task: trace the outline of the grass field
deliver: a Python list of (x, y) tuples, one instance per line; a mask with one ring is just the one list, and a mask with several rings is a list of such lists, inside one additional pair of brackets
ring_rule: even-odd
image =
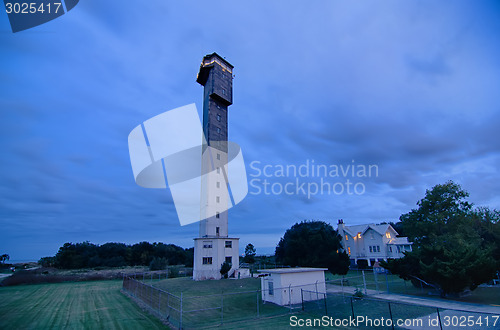
[[(120, 292), (122, 282), (115, 280), (110, 281), (72, 282), (49, 284), (24, 285), (9, 287), (0, 287), (0, 329), (57, 329), (61, 328), (82, 329), (167, 329), (161, 322), (151, 315), (141, 310), (135, 303)], [(242, 291), (258, 287), (259, 281), (250, 279), (238, 281), (211, 281), (195, 282), (187, 278), (169, 279), (168, 281), (161, 284), (184, 291), (188, 297), (193, 297), (198, 294), (204, 294), (222, 289), (229, 291), (238, 290)], [(225, 329), (289, 329), (290, 315), (286, 312), (281, 315), (256, 319), (252, 317), (239, 322), (226, 323), (218, 328)], [(317, 317), (313, 314), (299, 313), (298, 318)], [(281, 309), (281, 306), (267, 305), (276, 308)], [(209, 326), (210, 323), (203, 324), (203, 320), (201, 326)], [(228, 300), (228, 304), (235, 303)], [(231, 314), (229, 310), (227, 315)]]
[(0, 287), (0, 329), (57, 329), (61, 328), (84, 329), (160, 329), (166, 328), (160, 321), (148, 314), (142, 312), (138, 306), (120, 292), (122, 282), (118, 280), (111, 281), (79, 282), (69, 282), (53, 284), (41, 284), (6, 287)]

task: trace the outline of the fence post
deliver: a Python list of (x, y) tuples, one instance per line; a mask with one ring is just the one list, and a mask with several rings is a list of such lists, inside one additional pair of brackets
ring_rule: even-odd
[(344, 275), (342, 275), (341, 284), (341, 289), (342, 293), (344, 303), (345, 302), (344, 289), (343, 282), (344, 284), (344, 277), (345, 279)]
[(373, 271), (373, 272), (375, 283), (377, 294), (379, 290), (378, 281), (378, 276), (376, 271)]
[(223, 297), (224, 297), (223, 293), (221, 293), (221, 326), (223, 323), (223, 312), (224, 302), (223, 304), (224, 300)]
[(325, 315), (328, 315), (327, 308), (327, 295), (325, 291), (324, 296), (324, 303), (325, 311)]
[(439, 325), (441, 330), (443, 329), (442, 326), (440, 315), (438, 306), (437, 309), (436, 307), (439, 323)]
[(302, 311), (304, 311), (304, 303), (303, 294), (303, 290), (301, 287), (301, 297)]
[(257, 298), (257, 318), (261, 317), (260, 316), (259, 305), (259, 299), (260, 301), (259, 296), (259, 291), (257, 291), (257, 296), (256, 294)]
[(355, 317), (353, 305), (353, 299), (351, 296), (350, 300), (352, 315), (353, 320)]
[(180, 320), (179, 325), (180, 323), (179, 329), (182, 329), (182, 325), (183, 311), (183, 294), (181, 291), (180, 300)]
[(161, 301), (161, 291), (158, 291), (159, 298), (158, 301), (158, 314), (161, 315), (161, 307), (160, 309)]
[(391, 305), (391, 304), (392, 303), (388, 302), (389, 311), (391, 320), (391, 324), (392, 330), (394, 330), (394, 325), (392, 312)]
[(292, 312), (291, 301), (291, 283), (289, 286), (289, 306), (290, 312)]
[(365, 277), (365, 273), (363, 269), (362, 272), (362, 274), (364, 287), (365, 295), (367, 294), (366, 281)]

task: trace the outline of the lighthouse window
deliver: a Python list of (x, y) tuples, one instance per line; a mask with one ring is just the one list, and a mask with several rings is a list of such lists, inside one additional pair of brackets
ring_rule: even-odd
[(203, 264), (212, 264), (212, 257), (203, 257)]
[(217, 120), (220, 121), (221, 121), (221, 117), (218, 113), (217, 115)]
[(225, 241), (225, 247), (228, 248), (232, 248), (232, 241)]
[(220, 133), (221, 131), (221, 130), (218, 126), (217, 128), (217, 133)]

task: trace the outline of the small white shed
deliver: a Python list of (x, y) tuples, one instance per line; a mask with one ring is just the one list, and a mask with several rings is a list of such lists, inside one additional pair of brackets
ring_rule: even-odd
[[(325, 279), (324, 271), (328, 269), (324, 268), (311, 268), (302, 267), (298, 268), (282, 268), (259, 270), (262, 274), (261, 281), (262, 299), (266, 302), (271, 302), (282, 306), (298, 304), (302, 303), (302, 297), (304, 296), (305, 300), (309, 300), (323, 299), (326, 292)], [(304, 289), (304, 295), (301, 293)], [(319, 294), (312, 294), (313, 292)]]

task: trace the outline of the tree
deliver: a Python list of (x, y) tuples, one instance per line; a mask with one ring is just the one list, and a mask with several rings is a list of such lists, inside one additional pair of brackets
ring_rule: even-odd
[(313, 267), (324, 267), (334, 274), (347, 274), (349, 263), (349, 257), (342, 248), (340, 235), (335, 231), (331, 225), (321, 221), (301, 221), (303, 222), (297, 223), (287, 230), (276, 248), (275, 253), (277, 262), (294, 267), (298, 266)]
[(228, 278), (228, 272), (229, 272), (231, 268), (231, 264), (226, 261), (221, 265), (220, 273), (224, 278)]
[(495, 257), (494, 251), (498, 246), (496, 242), (500, 235), (498, 231), (498, 212), (482, 208), (473, 210), (473, 205), (465, 200), (470, 195), (458, 185), (450, 181), (442, 185), (438, 185), (427, 191), (425, 197), (417, 203), (419, 207), (400, 217), (404, 231), (414, 243), (412, 252), (407, 252), (403, 258), (380, 263), (381, 265), (404, 279), (427, 284), (436, 288), (443, 296), (449, 293), (458, 293), (468, 288), (473, 290), (480, 284), (491, 280), (494, 276), (499, 264)]
[(245, 247), (245, 251), (244, 262), (251, 264), (255, 263), (256, 248), (250, 243)]
[(401, 215), (400, 220), (402, 223), (402, 227), (409, 240), (413, 242), (415, 247), (419, 247), (423, 244), (428, 244), (433, 241), (437, 237), (451, 231), (455, 230), (463, 224), (464, 217), (468, 216), (472, 209), (472, 204), (464, 200), (470, 195), (460, 187), (461, 186), (451, 181), (449, 181), (444, 184), (439, 184), (435, 186), (430, 190), (426, 190), (426, 194), (424, 198), (417, 202), (418, 208), (412, 209), (409, 213)]
[(43, 257), (37, 262), (43, 267), (52, 267), (54, 266), (56, 262), (56, 258), (54, 257)]
[(10, 256), (8, 254), (4, 254), (0, 256), (0, 260), (2, 264), (4, 264), (6, 260), (7, 261), (10, 260)]

